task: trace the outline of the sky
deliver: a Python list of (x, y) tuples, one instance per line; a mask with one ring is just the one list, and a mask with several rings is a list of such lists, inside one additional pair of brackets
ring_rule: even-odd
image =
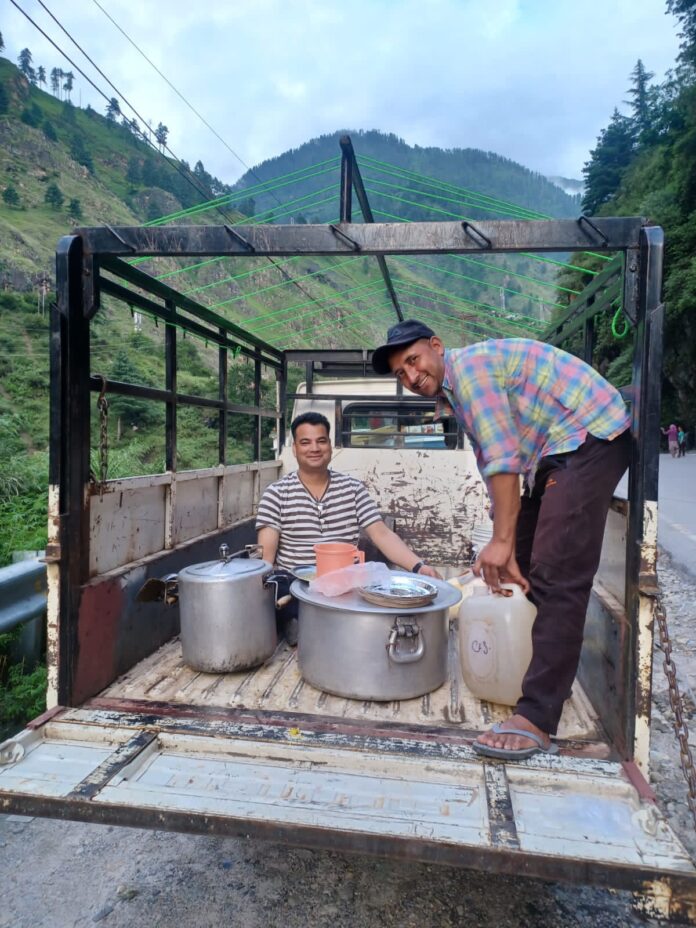
[[(375, 129), (396, 134), (411, 145), (484, 149), (511, 159), (534, 171), (578, 179), (600, 132), (608, 123), (615, 106), (624, 111), (631, 72), (638, 58), (661, 81), (678, 54), (677, 22), (667, 12), (664, 0), (265, 0), (42, 0), (46, 6), (145, 120), (169, 126), (169, 148), (192, 164), (201, 159), (208, 171), (231, 184), (245, 169), (319, 135), (342, 129)], [(2, 54), (15, 62), (22, 47), (30, 48), (35, 67), (72, 69), (76, 76), (72, 102), (104, 111), (106, 103), (9, 0), (0, 0), (0, 27), (6, 47)], [(15, 0), (110, 97), (115, 95), (37, 0)], [(225, 142), (218, 140), (105, 15), (104, 9)]]

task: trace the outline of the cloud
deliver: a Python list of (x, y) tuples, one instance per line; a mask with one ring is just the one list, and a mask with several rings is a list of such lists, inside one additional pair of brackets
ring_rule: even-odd
[[(247, 164), (256, 163), (316, 136), (342, 127), (377, 128), (396, 133), (411, 144), (482, 148), (496, 152), (544, 173), (578, 177), (600, 130), (626, 97), (630, 73), (639, 56), (659, 80), (674, 61), (678, 47), (675, 24), (653, 0), (586, 0), (582, 5), (567, 0), (288, 0), (194, 4), (183, 0), (99, 1)], [(209, 170), (230, 182), (244, 170), (98, 9), (86, 0), (46, 0), (57, 16), (146, 120), (168, 124), (172, 149), (192, 163), (200, 158)], [(45, 67), (62, 66), (58, 56), (12, 6), (2, 23), (7, 52), (13, 59), (26, 44)], [(79, 63), (83, 58), (33, 0), (20, 2)], [(105, 102), (79, 77), (75, 99), (103, 111)]]

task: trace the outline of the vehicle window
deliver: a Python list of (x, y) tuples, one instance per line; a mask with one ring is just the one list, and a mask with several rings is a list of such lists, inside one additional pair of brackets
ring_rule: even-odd
[(361, 404), (348, 405), (343, 411), (343, 446), (348, 447), (443, 450), (456, 447), (456, 423), (449, 419), (434, 422), (434, 409), (420, 405), (396, 404)]

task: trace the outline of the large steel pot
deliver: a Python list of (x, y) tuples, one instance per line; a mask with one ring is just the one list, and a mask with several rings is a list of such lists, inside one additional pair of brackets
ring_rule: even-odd
[(356, 592), (330, 598), (311, 591), (307, 585), (298, 580), (291, 585), (291, 592), (300, 601), (299, 616), (298, 660), (300, 672), (306, 681), (327, 692), (349, 698), (387, 701), (417, 697), (440, 687), (447, 677), (448, 627), (448, 609), (461, 598), (461, 593), (448, 583), (428, 578), (428, 582), (437, 586), (438, 595), (430, 605), (417, 608), (388, 608), (369, 604)]
[(274, 652), (277, 642), (275, 611), (275, 584), (266, 582), (272, 568), (268, 562), (252, 557), (240, 558), (228, 557), (223, 550), (221, 559), (189, 566), (178, 573), (182, 654), (184, 662), (194, 669), (206, 672), (223, 673), (247, 669), (260, 665)]

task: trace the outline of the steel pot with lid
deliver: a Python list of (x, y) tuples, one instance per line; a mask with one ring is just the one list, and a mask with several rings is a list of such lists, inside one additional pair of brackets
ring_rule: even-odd
[(272, 566), (260, 558), (261, 548), (253, 545), (229, 555), (227, 545), (221, 545), (220, 559), (188, 566), (176, 574), (159, 580), (151, 578), (137, 597), (142, 601), (157, 599), (170, 603), (179, 602), (183, 662), (195, 670), (214, 673), (224, 673), (252, 668), (261, 664), (274, 652), (277, 642), (275, 610), (277, 587), (271, 576)]
[(449, 629), (448, 609), (461, 599), (461, 593), (448, 583), (429, 578), (427, 582), (437, 587), (437, 597), (426, 606), (390, 608), (368, 603), (355, 591), (336, 597), (327, 597), (313, 591), (298, 579), (291, 585), (291, 592), (300, 601), (299, 617), (298, 663), (301, 674), (307, 682), (327, 692), (350, 698), (380, 701), (414, 698), (438, 688), (446, 680)]

